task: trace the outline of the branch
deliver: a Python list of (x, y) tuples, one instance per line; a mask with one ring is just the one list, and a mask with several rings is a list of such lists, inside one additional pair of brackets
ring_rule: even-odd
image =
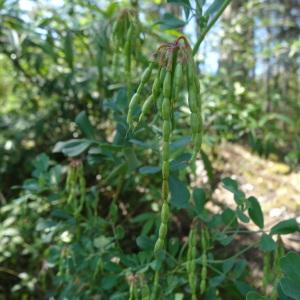
[(193, 49), (193, 54), (194, 56), (197, 52), (200, 46), (206, 35), (216, 22), (222, 14), (231, 1), (232, 0), (226, 0), (223, 4), (219, 11), (210, 22), (205, 29), (200, 35), (200, 36), (197, 41)]

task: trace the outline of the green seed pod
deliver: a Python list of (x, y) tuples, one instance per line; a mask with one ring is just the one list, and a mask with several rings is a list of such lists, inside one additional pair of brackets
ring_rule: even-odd
[(200, 85), (199, 80), (196, 74), (195, 75), (195, 83), (197, 94), (200, 94)]
[(192, 139), (194, 144), (192, 157), (191, 159), (193, 162), (196, 158), (197, 154), (201, 148), (202, 138), (202, 123), (201, 106), (201, 102), (199, 93), (197, 91), (194, 74), (193, 67), (194, 69), (193, 63), (194, 62), (190, 59), (188, 63), (188, 74), (189, 90), (188, 88), (189, 93), (188, 97), (189, 105), (191, 112), (191, 119), (192, 135)]
[(196, 231), (194, 227), (190, 229), (190, 231), (188, 239), (188, 243), (187, 262), (187, 268), (188, 280), (191, 291), (192, 297), (192, 299), (196, 299), (196, 271), (195, 273), (196, 267), (196, 261), (195, 263), (196, 255)]
[(130, 283), (129, 296), (129, 300), (134, 300), (134, 286), (133, 282)]
[(133, 109), (136, 108), (139, 103), (141, 99), (141, 98), (140, 94), (136, 93), (132, 96), (130, 103), (129, 104), (129, 109)]
[(187, 63), (187, 72), (189, 85), (193, 84), (197, 84), (195, 82), (194, 64), (193, 59), (194, 58), (190, 57)]
[(177, 63), (175, 68), (174, 77), (174, 82), (173, 80), (174, 86), (174, 96), (175, 100), (177, 100), (179, 96), (181, 85), (182, 87), (183, 75), (183, 67), (182, 63)]
[(165, 180), (163, 180), (162, 187), (162, 197), (163, 201), (167, 201), (168, 197), (169, 189), (168, 182)]
[(207, 252), (206, 254), (207, 248), (207, 244), (205, 232), (205, 229), (202, 229), (201, 232), (201, 243), (202, 251), (201, 262), (202, 266), (201, 273), (200, 292), (202, 294), (205, 292), (206, 288), (207, 269)]
[(159, 282), (159, 276), (160, 274), (158, 270), (155, 272), (154, 281), (153, 287), (151, 295), (151, 300), (155, 300), (158, 299), (157, 294), (158, 294)]
[(165, 240), (165, 239), (167, 232), (167, 225), (163, 223), (161, 223), (159, 230), (159, 238), (163, 240)]
[(190, 111), (196, 113), (199, 109), (200, 108), (199, 106), (197, 94), (195, 84), (191, 83), (189, 86), (188, 102), (189, 102)]
[(169, 206), (167, 202), (164, 202), (162, 206), (161, 215), (161, 221), (166, 224), (168, 221), (170, 212), (169, 211)]
[(160, 92), (160, 88), (161, 84), (160, 81), (160, 77), (161, 69), (157, 74), (157, 75), (154, 81), (152, 88), (152, 93), (155, 98), (157, 98)]
[(129, 108), (127, 116), (127, 122), (130, 128), (131, 127), (133, 126), (133, 113), (135, 109), (138, 105), (141, 99), (141, 98), (140, 94), (136, 93), (135, 93), (131, 99), (130, 103), (129, 104)]
[(159, 238), (158, 239), (155, 244), (154, 249), (154, 253), (156, 256), (159, 252), (159, 251), (163, 249), (164, 245), (164, 240), (163, 240)]
[(172, 76), (170, 71), (167, 71), (167, 72), (164, 79), (163, 86), (163, 96), (168, 99), (170, 98), (171, 94), (171, 80)]
[(142, 94), (142, 93), (145, 83), (149, 81), (151, 76), (152, 71), (154, 66), (154, 64), (152, 61), (145, 70), (142, 75), (142, 77), (136, 93), (138, 94)]
[(141, 84), (143, 84), (143, 85), (149, 81), (151, 76), (152, 71), (154, 66), (154, 64), (155, 63), (151, 62), (148, 67), (147, 67), (142, 75), (141, 80)]
[(66, 181), (66, 191), (69, 192), (70, 192), (72, 185), (72, 184), (74, 181), (74, 177), (75, 173), (73, 168), (71, 167), (69, 167), (68, 170)]
[(131, 59), (132, 45), (132, 41), (133, 33), (134, 29), (132, 24), (130, 24), (127, 34), (126, 42), (124, 47), (125, 51), (125, 67), (127, 74), (127, 76), (130, 75), (131, 67)]
[(201, 148), (202, 140), (202, 134), (200, 133), (199, 135), (198, 133), (195, 137), (194, 143), (194, 147), (192, 157), (191, 159), (192, 161), (195, 160), (197, 155)]
[(191, 123), (192, 133), (195, 134), (199, 132), (200, 127), (200, 123), (198, 117), (198, 115), (197, 114), (192, 112), (191, 115)]
[(86, 183), (83, 172), (83, 167), (81, 166), (80, 174), (79, 179), (80, 198), (80, 202), (78, 207), (77, 209), (77, 213), (78, 215), (81, 211), (84, 205), (85, 198), (86, 194)]
[(142, 111), (140, 116), (139, 118), (139, 122), (143, 121), (145, 117), (145, 116), (150, 110), (153, 103), (154, 99), (153, 95), (151, 94), (146, 100), (144, 103), (142, 107)]
[(163, 142), (162, 151), (162, 160), (165, 161), (169, 160), (170, 153), (169, 152), (169, 143), (167, 142)]
[(112, 30), (112, 35), (115, 36), (118, 30), (119, 22), (117, 21), (113, 23)]
[(280, 260), (284, 254), (285, 251), (284, 250), (283, 242), (280, 236), (281, 235), (278, 235), (277, 242), (276, 241), (277, 245), (274, 255), (273, 268), (273, 273), (277, 275), (279, 275), (280, 271)]
[(148, 285), (147, 286), (146, 282), (141, 281), (140, 283), (141, 287), (141, 292), (142, 300), (149, 300), (150, 298), (150, 293)]
[(162, 68), (160, 74), (160, 78), (159, 79), (160, 83), (160, 87), (163, 86), (164, 80), (167, 72), (166, 68)]
[(157, 99), (157, 109), (160, 115), (162, 116), (162, 103), (164, 98), (163, 97), (161, 93)]
[(167, 121), (163, 121), (163, 140), (164, 142), (168, 142), (170, 137), (171, 129), (171, 123), (168, 119)]
[(169, 120), (170, 116), (170, 102), (168, 98), (164, 97), (163, 99), (162, 106), (162, 116), (164, 120)]
[(167, 180), (169, 176), (169, 163), (168, 161), (164, 161), (162, 167), (162, 174), (163, 180)]
[(191, 85), (192, 81), (195, 85), (196, 91), (198, 93), (200, 93), (200, 84), (197, 76), (196, 67), (192, 57), (188, 60), (188, 79)]

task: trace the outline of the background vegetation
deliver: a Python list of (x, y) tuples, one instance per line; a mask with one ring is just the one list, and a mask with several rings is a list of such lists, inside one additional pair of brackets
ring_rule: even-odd
[[(156, 106), (136, 132), (128, 132), (126, 118), (129, 102), (153, 53), (161, 43), (173, 41), (184, 33), (193, 46), (212, 19), (220, 13), (225, 1), (78, 1), (19, 1), (1, 0), (0, 5), (0, 202), (0, 299), (135, 299), (146, 299), (152, 292), (154, 272), (160, 270), (160, 286), (156, 299), (191, 299), (191, 289), (187, 267), (190, 228), (196, 228), (196, 256), (194, 260), (198, 299), (300, 299), (299, 276), (293, 267), (300, 264), (297, 252), (288, 252), (279, 236), (300, 231), (296, 219), (281, 220), (277, 225), (265, 227), (259, 201), (244, 192), (225, 169), (214, 164), (223, 155), (219, 146), (225, 142), (239, 144), (266, 159), (287, 164), (290, 172), (299, 170), (300, 155), (299, 40), (300, 6), (297, 0), (272, 1), (266, 0), (233, 0), (207, 35), (195, 57), (200, 79), (204, 130), (202, 150), (195, 165), (188, 163), (192, 147), (190, 143), (189, 112), (183, 98), (173, 114), (178, 126), (173, 135), (171, 147), (171, 174), (170, 183), (172, 216), (165, 250), (158, 259), (152, 255), (160, 220), (160, 146), (161, 131), (158, 125), (159, 115)], [(129, 9), (135, 10), (136, 34), (131, 54), (131, 79), (126, 68), (125, 38), (115, 37), (113, 28), (121, 13)], [(221, 183), (231, 194), (235, 201), (234, 208), (223, 203), (220, 211), (214, 212), (209, 205), (215, 202), (214, 192)], [(248, 250), (259, 261), (260, 283), (254, 280)], [(200, 297), (200, 282), (203, 277), (203, 254), (207, 255), (207, 273), (205, 290)], [(253, 233), (243, 235), (244, 227), (251, 220), (256, 226)], [(199, 182), (198, 164), (202, 164), (207, 181)], [(145, 84), (145, 96), (151, 90), (152, 80)], [(206, 249), (200, 240), (207, 230)], [(299, 197), (295, 206), (295, 214), (299, 214)]]

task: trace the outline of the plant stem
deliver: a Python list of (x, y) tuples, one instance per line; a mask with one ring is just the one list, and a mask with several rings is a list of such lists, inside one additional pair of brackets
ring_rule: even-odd
[(218, 12), (209, 23), (205, 29), (200, 35), (200, 36), (197, 41), (193, 49), (193, 56), (196, 54), (200, 46), (200, 45), (204, 39), (206, 35), (219, 18), (231, 1), (232, 0), (226, 0), (223, 4), (219, 11)]

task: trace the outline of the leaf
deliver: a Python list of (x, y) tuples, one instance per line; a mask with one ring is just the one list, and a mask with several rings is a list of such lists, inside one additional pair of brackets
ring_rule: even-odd
[(79, 113), (75, 119), (76, 124), (77, 124), (86, 137), (90, 139), (94, 139), (95, 138), (95, 134), (94, 129), (89, 120), (85, 111), (83, 111)]
[(239, 208), (237, 208), (236, 212), (238, 217), (242, 222), (247, 223), (249, 222), (249, 219), (247, 215), (245, 215), (243, 211)]
[(300, 267), (300, 256), (298, 253), (294, 252), (289, 252), (288, 254), (280, 259), (280, 267), (283, 273), (287, 276), (293, 280), (297, 281), (300, 285), (300, 271), (299, 273)]
[(195, 205), (195, 207), (197, 214), (199, 214), (203, 213), (206, 200), (206, 197), (204, 189), (200, 188), (195, 188), (193, 191), (193, 197)]
[(189, 153), (184, 153), (180, 155), (175, 159), (170, 162), (170, 171), (174, 171), (179, 170), (185, 168), (188, 164), (189, 161), (191, 157), (191, 154)]
[(276, 243), (272, 238), (272, 237), (264, 233), (261, 238), (260, 240), (259, 247), (260, 250), (266, 252), (272, 251), (276, 249)]
[(287, 296), (282, 289), (280, 282), (277, 284), (277, 288), (278, 298), (281, 300), (295, 300), (292, 298)]
[(169, 180), (169, 184), (171, 196), (171, 204), (175, 206), (175, 207), (179, 209), (188, 207), (189, 203), (190, 194), (188, 189), (185, 183), (184, 183), (175, 177), (174, 176), (170, 176)]
[(48, 156), (44, 153), (43, 153), (39, 155), (38, 155), (34, 161), (33, 164), (36, 169), (33, 173), (34, 176), (37, 177), (41, 175), (43, 173), (47, 171), (50, 165), (50, 160)]
[(234, 236), (229, 236), (224, 233), (220, 232), (217, 232), (213, 234), (212, 238), (217, 241), (224, 246), (226, 246), (230, 244), (233, 240)]
[(238, 189), (238, 185), (237, 181), (232, 179), (228, 177), (227, 177), (222, 180), (224, 187), (224, 188), (233, 193), (237, 193), (236, 192)]
[(170, 13), (165, 13), (162, 18), (162, 19), (157, 22), (157, 24), (161, 24), (161, 26), (160, 26), (162, 30), (170, 29), (179, 28), (183, 27), (186, 23), (183, 21), (179, 19)]
[(209, 280), (209, 286), (212, 287), (218, 287), (225, 279), (225, 275), (221, 275), (213, 277)]
[(140, 235), (142, 236), (137, 237), (136, 242), (139, 248), (141, 248), (143, 250), (152, 250), (154, 245), (153, 241), (148, 237), (144, 235)]
[(243, 281), (235, 280), (234, 282), (235, 286), (240, 293), (245, 297), (246, 297), (246, 295), (249, 291), (253, 291), (254, 290), (252, 286), (251, 286), (247, 283)]
[(233, 258), (228, 258), (230, 259), (226, 259), (223, 264), (222, 267), (222, 269), (224, 273), (228, 273), (231, 270), (235, 263), (235, 259)]
[(139, 173), (144, 174), (155, 174), (161, 171), (161, 168), (157, 166), (146, 166), (139, 168)]
[(205, 294), (205, 300), (217, 300), (219, 299), (217, 295), (217, 290), (215, 288), (211, 287), (209, 288), (208, 288)]
[(237, 279), (238, 278), (239, 278), (244, 274), (246, 269), (248, 265), (247, 261), (243, 259), (238, 259), (236, 262), (236, 263), (232, 271), (233, 275), (233, 278)]
[(111, 242), (111, 238), (105, 237), (106, 236), (101, 236), (96, 238), (95, 238), (93, 242), (94, 246), (102, 251), (103, 251), (108, 247)]
[(234, 194), (234, 199), (237, 205), (242, 206), (245, 201), (245, 193), (239, 190), (237, 190)]
[(279, 284), (282, 291), (286, 296), (296, 300), (300, 300), (300, 272), (299, 274), (300, 266), (300, 255), (295, 252), (289, 252), (288, 254), (280, 259), (280, 266), (281, 270), (284, 274), (284, 277), (280, 280)]
[(191, 142), (191, 138), (190, 136), (187, 136), (183, 137), (170, 144), (170, 150), (173, 151), (178, 150), (176, 149), (181, 148), (185, 146)]
[(246, 296), (246, 300), (266, 300), (268, 299), (262, 296), (256, 292), (255, 291), (251, 291), (249, 292), (248, 292)]
[(54, 146), (53, 153), (61, 152), (67, 156), (72, 157), (78, 156), (91, 146), (93, 143), (94, 142), (89, 140), (83, 139), (74, 139), (64, 142), (59, 142)]
[(100, 284), (101, 288), (105, 290), (109, 290), (113, 288), (113, 287), (117, 285), (118, 281), (118, 279), (119, 277), (115, 275), (107, 275), (101, 279), (101, 283)]
[(299, 232), (299, 225), (296, 220), (297, 219), (292, 218), (292, 219), (285, 220), (280, 222), (271, 228), (271, 230), (270, 234), (288, 234), (296, 232)]
[(255, 197), (252, 196), (248, 198), (249, 204), (248, 213), (251, 219), (258, 227), (262, 229), (264, 226), (264, 219), (262, 210), (260, 205), (258, 201)]
[(225, 225), (229, 226), (234, 228), (238, 226), (238, 224), (235, 212), (231, 209), (230, 208), (226, 208), (222, 213), (222, 219)]
[(204, 15), (207, 16), (212, 16), (217, 13), (225, 2), (227, 0), (215, 0), (209, 7), (206, 11)]
[(190, 1), (188, 0), (168, 0), (167, 2), (169, 3), (183, 6), (183, 8), (185, 12), (186, 18), (188, 18), (190, 13), (191, 6), (190, 5)]
[(134, 150), (131, 146), (131, 148), (125, 148), (123, 149), (124, 155), (126, 159), (126, 161), (130, 170), (135, 170), (140, 164), (139, 160), (138, 160)]
[(293, 299), (298, 300), (300, 299), (300, 286), (299, 282), (296, 282), (288, 278), (282, 278), (279, 283), (280, 286), (284, 294), (289, 297)]
[(132, 221), (130, 222), (137, 223), (143, 223), (147, 221), (148, 220), (155, 218), (155, 214), (150, 212), (146, 212), (148, 213), (143, 213), (138, 215), (130, 220)]

